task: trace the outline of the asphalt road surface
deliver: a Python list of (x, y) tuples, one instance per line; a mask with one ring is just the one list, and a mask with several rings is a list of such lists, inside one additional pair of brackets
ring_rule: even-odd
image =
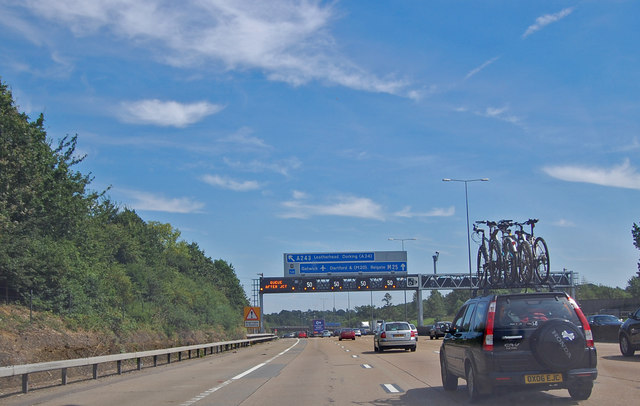
[[(438, 354), (441, 341), (420, 337), (417, 351), (388, 350), (381, 354), (373, 352), (373, 336), (363, 336), (356, 339), (340, 341), (336, 338), (283, 339), (230, 352), (116, 375), (102, 377), (97, 380), (82, 379), (64, 386), (57, 385), (31, 390), (28, 394), (14, 393), (0, 398), (0, 404), (8, 406), (41, 405), (136, 405), (174, 405), (178, 406), (227, 405), (259, 406), (270, 405), (450, 405), (467, 404), (465, 381), (461, 379), (458, 391), (450, 393), (442, 389)], [(636, 405), (640, 398), (640, 354), (630, 358), (620, 356), (617, 343), (597, 343), (599, 376), (590, 399), (578, 402), (571, 399), (565, 389), (543, 392), (516, 392), (492, 396), (478, 402), (487, 405)]]

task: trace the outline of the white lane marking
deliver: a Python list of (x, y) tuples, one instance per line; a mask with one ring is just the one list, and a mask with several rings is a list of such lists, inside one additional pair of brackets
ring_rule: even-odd
[(373, 367), (368, 364), (362, 364), (361, 366), (366, 369), (373, 369), (371, 368)]
[(352, 355), (352, 358), (358, 358), (358, 355)]
[(298, 338), (297, 341), (291, 346), (270, 359), (264, 362), (253, 367), (242, 373), (237, 375), (230, 379), (220, 384), (201, 393), (188, 401), (181, 404), (180, 406), (190, 406), (203, 399), (220, 389), (228, 385), (234, 381), (242, 378), (247, 375), (272, 361), (281, 356), (290, 350), (300, 342)]
[(390, 384), (381, 384), (381, 385), (386, 392), (391, 393), (399, 393), (403, 391), (398, 387), (396, 385)]

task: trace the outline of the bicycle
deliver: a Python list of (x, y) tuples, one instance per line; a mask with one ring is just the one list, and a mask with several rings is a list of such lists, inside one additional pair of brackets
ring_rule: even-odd
[(535, 237), (534, 232), (534, 226), (540, 220), (536, 219), (530, 219), (523, 224), (531, 226), (531, 233), (526, 233), (527, 238), (532, 247), (533, 268), (537, 282), (541, 283), (545, 283), (548, 281), (550, 273), (550, 261), (548, 248), (545, 240), (541, 237)]
[[(497, 286), (500, 281), (500, 255), (499, 242), (496, 235), (498, 231), (496, 222), (488, 221), (476, 221), (473, 228), (475, 234), (481, 234), (480, 246), (478, 250), (477, 261), (478, 283), (478, 287)], [(485, 235), (485, 230), (476, 226), (476, 224), (486, 224), (489, 228), (489, 239)]]
[(514, 223), (510, 220), (500, 220), (497, 226), (501, 233), (500, 240), (500, 249), (499, 251), (501, 267), (500, 268), (503, 275), (504, 283), (505, 287), (512, 287), (518, 279), (518, 244), (517, 240), (513, 235), (510, 228)]
[(524, 223), (512, 222), (516, 226), (520, 229), (514, 232), (517, 237), (517, 259), (516, 263), (517, 275), (518, 280), (513, 280), (514, 283), (520, 283), (527, 286), (533, 279), (535, 262), (532, 251), (532, 247), (529, 241), (530, 235), (524, 231), (524, 225), (529, 223)]
[[(478, 247), (477, 267), (478, 279), (478, 288), (490, 287), (496, 283), (495, 279), (496, 275), (495, 269), (499, 266), (499, 262), (492, 253), (492, 244), (491, 240), (495, 238), (496, 230), (495, 228), (497, 224), (496, 222), (487, 220), (488, 221), (476, 221), (472, 228), (475, 235), (481, 234), (480, 239), (480, 247)], [(486, 224), (489, 228), (490, 239), (485, 236), (485, 230), (477, 226), (477, 224)]]
[(487, 242), (488, 240), (485, 235), (485, 230), (477, 226), (477, 224), (473, 224), (473, 229), (474, 235), (480, 235), (480, 245), (478, 249), (477, 258), (477, 269), (478, 287), (482, 288), (486, 287), (487, 283), (487, 276), (490, 271), (490, 264), (488, 256), (487, 247), (488, 246)]

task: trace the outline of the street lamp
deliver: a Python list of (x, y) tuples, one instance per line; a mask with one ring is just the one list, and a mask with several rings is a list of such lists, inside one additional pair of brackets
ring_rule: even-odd
[[(402, 251), (406, 251), (404, 249), (404, 241), (415, 240), (417, 239), (415, 238), (388, 238), (388, 240), (393, 241), (401, 241), (402, 247)], [(406, 292), (406, 288), (404, 291), (405, 311), (405, 319), (406, 321), (408, 316), (407, 309), (407, 305)]]
[(468, 259), (468, 263), (470, 279), (470, 291), (472, 291), (472, 269), (471, 260), (470, 237), (469, 220), (468, 197), (468, 189), (467, 184), (471, 182), (477, 182), (481, 181), (484, 182), (489, 181), (489, 178), (471, 179), (453, 179), (445, 178), (441, 180), (444, 182), (463, 182), (465, 185), (465, 199), (466, 211), (467, 231)]
[(388, 238), (388, 240), (393, 241), (401, 241), (402, 245), (402, 251), (404, 251), (404, 241), (412, 240), (416, 240), (416, 238)]

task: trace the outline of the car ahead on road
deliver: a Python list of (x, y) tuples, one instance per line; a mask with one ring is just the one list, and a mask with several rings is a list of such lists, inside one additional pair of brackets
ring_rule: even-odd
[(327, 330), (325, 330), (322, 332), (322, 336), (323, 338), (326, 337), (330, 337), (332, 336), (331, 331)]
[(618, 339), (618, 335), (622, 321), (614, 315), (600, 314), (596, 315), (592, 315), (587, 317), (595, 341), (615, 341)]
[(622, 355), (627, 356), (633, 356), (636, 350), (640, 350), (640, 308), (630, 314), (628, 319), (622, 324), (619, 330), (619, 344)]
[(441, 374), (444, 390), (456, 391), (459, 377), (466, 380), (469, 399), (473, 401), (494, 391), (522, 389), (534, 390), (567, 389), (574, 400), (585, 400), (591, 395), (593, 383), (597, 376), (597, 354), (589, 324), (576, 302), (564, 292), (493, 295), (469, 299), (457, 313), (440, 349)]
[(446, 332), (450, 327), (452, 322), (448, 321), (439, 321), (441, 322), (436, 322), (431, 328), (429, 333), (430, 337), (431, 340), (436, 339), (440, 337), (444, 337), (446, 333)]
[(374, 336), (374, 351), (378, 352), (382, 352), (386, 349), (399, 348), (407, 350), (416, 351), (417, 346), (416, 333), (411, 328), (409, 322), (397, 321), (389, 322), (383, 321)]
[(418, 339), (418, 332), (417, 327), (413, 324), (410, 323), (410, 327), (414, 334), (416, 342)]
[(339, 340), (348, 339), (354, 340), (356, 339), (356, 335), (354, 329), (350, 328), (343, 328), (340, 333)]
[(300, 338), (307, 338), (307, 333), (304, 331), (300, 331), (299, 333), (298, 331), (297, 337)]
[(355, 336), (362, 336), (362, 331), (359, 329), (354, 329)]

